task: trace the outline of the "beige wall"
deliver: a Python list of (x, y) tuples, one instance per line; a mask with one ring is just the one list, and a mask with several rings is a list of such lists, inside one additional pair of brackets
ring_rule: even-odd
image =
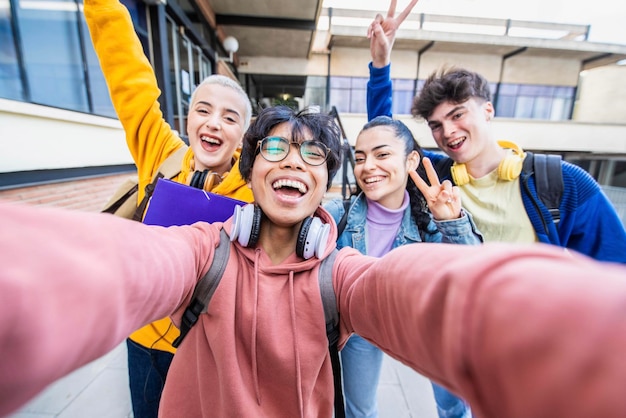
[[(581, 83), (579, 89), (579, 99), (575, 106), (573, 118), (578, 121), (592, 121), (608, 123), (626, 123), (626, 66), (618, 66), (608, 66), (586, 71), (581, 74)], [(615, 141), (625, 140), (625, 137), (614, 138)]]
[(498, 57), (490, 55), (466, 54), (433, 52), (424, 54), (421, 58), (419, 73), (419, 79), (426, 79), (432, 73), (444, 67), (459, 66), (480, 73), (490, 81), (498, 80), (500, 76), (500, 71), (501, 61)]
[(326, 54), (313, 54), (310, 59), (288, 58), (262, 57), (241, 57), (238, 69), (240, 74), (276, 74), (299, 75), (326, 76), (328, 71), (328, 59)]
[(125, 164), (132, 164), (133, 160), (127, 148), (122, 127), (118, 120), (14, 101), (0, 99), (0, 172), (7, 172)]
[(515, 56), (508, 59), (505, 63), (503, 74), (502, 81), (506, 83), (531, 84), (565, 86), (576, 86), (578, 83), (578, 78), (580, 70), (579, 62), (572, 60), (544, 57), (517, 57)]

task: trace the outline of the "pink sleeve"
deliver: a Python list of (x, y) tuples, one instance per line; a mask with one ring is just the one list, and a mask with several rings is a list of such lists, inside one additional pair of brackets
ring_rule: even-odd
[(49, 384), (76, 368), (108, 352), (137, 328), (170, 314), (191, 292), (208, 259), (212, 256), (213, 247), (207, 244), (217, 235), (213, 227), (207, 224), (171, 228), (151, 227), (112, 216), (15, 205), (0, 204), (0, 318), (0, 371), (0, 416), (12, 411)]
[(476, 416), (485, 418), (576, 417), (626, 417), (626, 268), (621, 265), (601, 263), (579, 255), (570, 256), (561, 249), (540, 244), (524, 247), (501, 244), (487, 244), (479, 247), (438, 244), (416, 244), (396, 249), (376, 263), (356, 255), (342, 257), (336, 268), (336, 287), (339, 291), (340, 314), (346, 330), (352, 330), (419, 372), (459, 394), (469, 401)]

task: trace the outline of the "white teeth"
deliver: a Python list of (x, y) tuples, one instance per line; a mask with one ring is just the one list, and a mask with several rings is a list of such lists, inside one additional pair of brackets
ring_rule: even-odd
[(370, 177), (365, 179), (364, 182), (367, 184), (373, 183), (375, 182), (382, 181), (384, 178), (381, 176), (378, 176), (374, 177)]
[(216, 139), (210, 137), (202, 136), (201, 135), (200, 139), (205, 142), (207, 142), (213, 144), (219, 145), (221, 143)]
[(301, 182), (293, 180), (284, 179), (280, 179), (273, 183), (273, 185), (272, 185), (274, 189), (278, 189), (284, 187), (289, 187), (297, 189), (303, 194), (307, 192), (307, 188), (305, 184)]
[(463, 137), (455, 141), (448, 143), (449, 148), (450, 147), (453, 147), (459, 144), (465, 140), (467, 138)]

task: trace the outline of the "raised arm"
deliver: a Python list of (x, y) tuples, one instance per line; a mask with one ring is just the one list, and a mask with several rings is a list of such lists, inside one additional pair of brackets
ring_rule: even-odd
[(385, 18), (381, 14), (377, 14), (374, 20), (368, 28), (367, 36), (370, 40), (370, 48), (373, 66), (377, 68), (381, 68), (390, 64), (390, 58), (391, 52), (395, 39), (396, 33), (401, 24), (411, 12), (414, 6), (417, 4), (418, 0), (412, 0), (408, 6), (396, 17), (395, 12), (397, 0), (392, 0), (388, 11)]
[(515, 246), (511, 244), (486, 244), (481, 247), (423, 243), (404, 246), (392, 251), (378, 261), (346, 252), (336, 266), (339, 311), (344, 326), (377, 345), (392, 356), (460, 395), (470, 403), (476, 416), (487, 418), (532, 418), (557, 417), (580, 418), (595, 416), (616, 418), (626, 416), (626, 400), (623, 395), (626, 379), (626, 363), (623, 359), (626, 348), (626, 268), (618, 264), (600, 263), (585, 257), (569, 255), (559, 248), (542, 244)]
[(419, 0), (412, 0), (406, 8), (396, 17), (395, 12), (397, 0), (392, 0), (388, 11), (385, 17), (378, 13), (374, 20), (370, 25), (368, 29), (367, 35), (370, 40), (370, 48), (372, 59), (370, 66), (370, 80), (368, 83), (367, 94), (368, 121), (380, 115), (391, 116), (392, 92), (392, 87), (389, 70), (391, 58), (390, 57), (397, 30), (401, 24), (411, 12)]
[(137, 166), (140, 183), (140, 200), (143, 196), (145, 185), (150, 182), (152, 174), (166, 157), (184, 144), (164, 120), (158, 100), (160, 93), (154, 71), (145, 55), (141, 44), (136, 34), (128, 9), (117, 0), (84, 0), (84, 12), (93, 44), (99, 60), (117, 115), (124, 128), (129, 150)]

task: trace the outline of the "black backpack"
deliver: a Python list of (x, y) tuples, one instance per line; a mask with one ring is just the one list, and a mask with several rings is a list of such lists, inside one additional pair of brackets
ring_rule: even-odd
[[(337, 346), (339, 338), (339, 317), (332, 279), (332, 270), (338, 250), (336, 248), (330, 255), (321, 261), (318, 279), (324, 310), (326, 329), (333, 372), (335, 392), (335, 418), (341, 418), (345, 417), (345, 409), (342, 388), (341, 369)], [(208, 305), (222, 277), (229, 258), (230, 250), (230, 240), (223, 228), (220, 232), (220, 243), (216, 249), (212, 263), (208, 271), (196, 284), (190, 303), (185, 310), (181, 319), (180, 336), (171, 344), (177, 348), (190, 330), (196, 323), (200, 314), (207, 312)]]

